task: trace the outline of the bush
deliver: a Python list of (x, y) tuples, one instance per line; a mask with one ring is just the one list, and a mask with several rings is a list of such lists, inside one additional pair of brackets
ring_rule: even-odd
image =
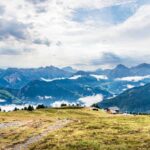
[(96, 103), (91, 106), (99, 109), (99, 107), (97, 103)]
[(78, 107), (80, 107), (80, 104), (78, 103), (75, 105)]
[(29, 105), (27, 109), (29, 111), (33, 111), (34, 109), (34, 107), (30, 105)]
[(14, 111), (18, 111), (19, 110), (16, 106), (14, 109)]
[(64, 103), (63, 104), (62, 102), (61, 107), (66, 107), (68, 105)]
[(27, 106), (26, 108), (25, 106), (23, 110), (28, 110)]
[(42, 103), (41, 105), (39, 105), (35, 108), (38, 109), (42, 109), (46, 108), (46, 105), (45, 107)]

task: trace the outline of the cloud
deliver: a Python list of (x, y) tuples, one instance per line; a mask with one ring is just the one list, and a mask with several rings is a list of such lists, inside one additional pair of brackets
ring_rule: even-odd
[(99, 94), (97, 95), (89, 96), (78, 99), (80, 100), (78, 101), (86, 105), (87, 106), (91, 106), (91, 105), (102, 101), (103, 99), (103, 95)]
[(40, 44), (48, 46), (52, 45), (51, 44), (51, 42), (47, 39), (35, 39), (34, 42), (36, 44)]
[(134, 85), (128, 84), (127, 83), (127, 88), (130, 89), (136, 87)]
[(26, 0), (29, 2), (35, 4), (44, 3), (48, 1), (49, 0)]
[(61, 100), (63, 101), (56, 101), (50, 105), (53, 107), (61, 107), (61, 104), (71, 105), (75, 105), (77, 103), (73, 103), (72, 101), (72, 103), (67, 101)]
[(6, 39), (12, 37), (17, 38), (15, 39), (21, 40), (21, 39), (23, 40), (27, 38), (27, 27), (28, 27), (27, 25), (20, 22), (16, 20), (10, 20), (0, 19), (0, 39)]
[[(150, 24), (149, 20), (150, 14), (150, 5), (145, 0), (141, 2), (140, 0), (91, 0), (70, 0), (72, 1), (64, 0), (13, 0), (15, 1), (6, 0), (0, 2), (0, 6), (4, 6), (1, 8), (3, 13), (0, 17), (0, 45), (1, 53), (3, 56), (0, 60), (1, 67), (10, 65), (9, 59), (14, 59), (13, 65), (16, 66), (32, 67), (52, 65), (61, 67), (64, 66), (74, 66), (79, 69), (95, 69), (107, 64), (108, 66), (120, 63), (131, 64), (131, 62), (136, 63), (143, 61), (149, 63), (150, 61), (149, 50), (150, 36)], [(83, 16), (83, 21), (73, 19), (77, 13), (80, 20)], [(78, 10), (87, 10), (88, 14), (83, 14)], [(21, 54), (27, 54), (27, 52), (24, 52), (25, 48), (28, 52), (28, 57)], [(12, 50), (12, 47), (18, 51)], [(4, 58), (4, 54), (8, 56)]]
[(81, 75), (75, 75), (73, 76), (68, 79), (75, 80), (76, 80), (82, 77)]
[(62, 45), (62, 42), (61, 41), (57, 41), (56, 44), (58, 47)]
[(145, 39), (150, 37), (150, 29), (149, 31), (150, 24), (150, 20), (148, 19), (150, 16), (150, 12), (149, 14), (150, 9), (150, 5), (143, 5), (145, 6), (141, 6), (136, 13), (132, 16), (124, 23), (120, 25), (116, 31), (117, 31), (121, 34), (119, 36), (127, 39), (127, 38), (135, 40), (136, 38), (136, 40), (140, 40), (144, 38)]
[(0, 55), (12, 55), (10, 56), (18, 55), (22, 55), (23, 54), (32, 52), (34, 50), (28, 49), (19, 49), (11, 48), (7, 47), (9, 48), (6, 47), (4, 48), (0, 48)]
[(89, 75), (97, 79), (98, 81), (103, 80), (108, 80), (108, 77), (104, 75), (99, 75), (91, 74)]
[(0, 103), (3, 103), (7, 101), (3, 99), (0, 99)]
[(3, 15), (5, 12), (5, 6), (1, 5), (0, 6), (0, 15)]
[(49, 1), (47, 0), (28, 0), (26, 1), (34, 5), (34, 7), (37, 13), (43, 13), (47, 11), (47, 5), (49, 4), (45, 3)]
[(145, 79), (150, 79), (150, 75), (146, 75), (148, 76), (132, 76), (121, 78), (117, 78), (116, 81), (126, 81), (133, 82), (137, 82), (141, 81)]
[(20, 53), (21, 52), (17, 50), (12, 48), (13, 49), (7, 48), (9, 49), (5, 48), (1, 48), (3, 49), (0, 49), (0, 55), (19, 55)]
[(135, 55), (128, 56), (120, 54), (116, 54), (111, 52), (104, 52), (102, 53), (101, 53), (97, 56), (94, 58), (90, 60), (90, 64), (95, 66), (110, 68), (115, 66), (119, 64), (123, 64), (129, 66), (133, 66), (141, 63), (146, 62), (148, 63), (147, 59), (148, 61), (150, 57), (150, 55), (144, 56), (146, 55), (139, 57), (135, 57)]
[(106, 52), (102, 54), (103, 55), (99, 57), (101, 58), (95, 59), (92, 61), (92, 65), (98, 65), (111, 64), (115, 64), (122, 63), (123, 62), (122, 58), (114, 54), (109, 52)]

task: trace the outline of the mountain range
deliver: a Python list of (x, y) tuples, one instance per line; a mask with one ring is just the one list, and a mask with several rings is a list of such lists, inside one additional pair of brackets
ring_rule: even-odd
[(5, 70), (0, 69), (0, 85), (1, 87), (16, 88), (18, 89), (21, 88), (31, 81), (36, 80), (42, 78), (46, 78), (50, 79), (57, 78), (68, 77), (72, 75), (72, 73), (58, 68), (53, 66), (48, 66), (50, 67), (31, 68), (27, 69), (20, 68), (9, 68)]
[(117, 65), (114, 69), (109, 69), (103, 70), (99, 69), (95, 71), (98, 74), (102, 74), (106, 75), (110, 78), (119, 78), (131, 76), (143, 76), (150, 75), (150, 64), (143, 63), (143, 64), (138, 65), (133, 67), (129, 67), (131, 68), (125, 66), (121, 64)]
[[(131, 90), (136, 89), (136, 87), (142, 88), (146, 86), (146, 85), (150, 83), (150, 64), (144, 63), (134, 67), (127, 67), (121, 64), (112, 69), (104, 69), (106, 70), (98, 69), (95, 71), (90, 71), (76, 70), (70, 67), (58, 68), (53, 66), (36, 68), (30, 68), (26, 69), (20, 68), (16, 68), (0, 69), (0, 105), (13, 104), (27, 104), (25, 103), (35, 104), (42, 103), (46, 105), (50, 105), (57, 101), (67, 101), (71, 103), (76, 102), (81, 98), (91, 96), (100, 95), (105, 99), (99, 104), (102, 108), (115, 105), (119, 107), (123, 111), (140, 111), (137, 105), (129, 106), (135, 103), (127, 93)], [(146, 110), (148, 113), (148, 109), (144, 107), (140, 110), (142, 111)], [(141, 96), (138, 100), (144, 104)], [(129, 103), (130, 99), (133, 103)], [(134, 94), (133, 97), (137, 97)], [(121, 104), (118, 103), (121, 102)]]
[(133, 67), (129, 68), (123, 65), (119, 65), (113, 69), (107, 69), (105, 70), (99, 69), (95, 71), (78, 71), (74, 69), (71, 67), (65, 67), (61, 69), (53, 66), (36, 68), (22, 69), (24, 68), (16, 68), (0, 69), (0, 85), (1, 87), (14, 88), (20, 89), (21, 88), (31, 81), (35, 80), (39, 80), (42, 78), (48, 79), (61, 78), (66, 78), (70, 77), (74, 75), (85, 75), (94, 74), (101, 75), (105, 75), (110, 79), (126, 77), (131, 76), (141, 76), (150, 75), (150, 64), (144, 64), (146, 63)]

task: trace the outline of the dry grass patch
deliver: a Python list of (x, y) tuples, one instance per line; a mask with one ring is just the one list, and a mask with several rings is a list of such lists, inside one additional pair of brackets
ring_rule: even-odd
[(33, 120), (33, 124), (29, 124), (24, 126), (20, 128), (11, 129), (7, 129), (0, 132), (3, 138), (0, 142), (0, 145), (6, 146), (8, 143), (13, 144), (24, 141), (24, 140), (45, 130), (48, 125), (53, 124), (57, 120), (68, 119), (73, 121), (65, 126), (65, 127), (54, 132), (50, 133), (38, 142), (32, 144), (29, 148), (31, 150), (76, 150), (128, 150), (126, 149), (135, 150), (148, 150), (150, 147), (150, 116), (134, 116), (112, 115), (108, 114), (102, 111), (98, 111), (98, 112), (90, 110), (84, 109), (46, 109), (42, 110), (38, 110), (31, 112), (27, 112), (23, 111), (8, 113), (0, 113), (0, 119), (3, 122), (16, 120), (19, 121)]

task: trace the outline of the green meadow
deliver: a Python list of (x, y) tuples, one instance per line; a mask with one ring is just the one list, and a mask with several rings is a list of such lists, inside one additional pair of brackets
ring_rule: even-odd
[[(14, 149), (14, 146), (18, 144), (23, 144), (27, 142), (29, 138), (35, 137), (43, 133), (50, 126), (54, 126), (54, 132), (52, 129), (48, 132), (41, 138), (35, 142), (30, 143), (27, 149), (32, 150), (150, 150), (150, 115), (143, 116), (145, 115), (122, 115), (120, 114), (116, 115), (108, 114), (102, 110), (96, 111), (90, 110), (86, 108), (78, 109), (68, 109), (46, 109), (36, 110), (31, 112), (25, 111), (5, 112), (0, 112), (0, 149)], [(54, 125), (58, 120), (70, 120), (65, 126), (61, 126), (57, 129)], [(17, 125), (12, 123), (17, 122)], [(9, 124), (9, 126), (4, 126)]]

